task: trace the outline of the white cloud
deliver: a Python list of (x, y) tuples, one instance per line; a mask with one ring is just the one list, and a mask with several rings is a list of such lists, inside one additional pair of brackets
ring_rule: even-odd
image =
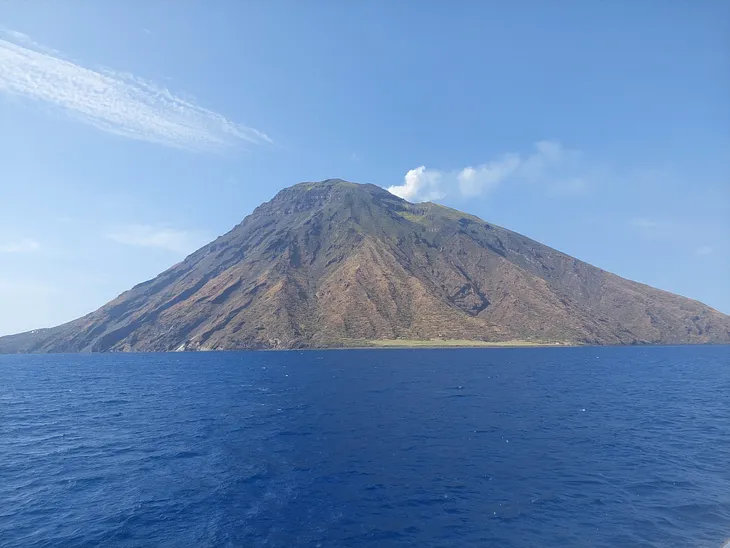
[(714, 250), (711, 246), (707, 245), (703, 245), (697, 248), (696, 247), (695, 254), (697, 256), (706, 256), (712, 254)]
[(508, 154), (498, 160), (477, 166), (476, 168), (470, 166), (463, 169), (457, 174), (457, 178), (459, 189), (462, 195), (467, 197), (476, 196), (494, 189), (503, 181), (514, 174), (520, 168), (523, 163), (519, 156), (515, 154)]
[(389, 192), (406, 200), (416, 202), (442, 199), (445, 195), (440, 189), (442, 176), (441, 172), (434, 170), (427, 170), (424, 165), (407, 172), (403, 185), (388, 187)]
[(255, 144), (272, 141), (269, 137), (258, 130), (235, 123), (221, 115), (134, 76), (111, 71), (95, 71), (66, 60), (59, 54), (35, 44), (25, 35), (12, 31), (3, 31), (8, 40), (0, 39), (0, 92), (46, 102), (62, 109), (84, 122), (111, 133), (131, 138), (189, 150), (215, 150), (243, 141)]
[(121, 227), (106, 236), (117, 243), (138, 247), (145, 247), (162, 249), (181, 254), (188, 254), (205, 244), (210, 238), (199, 232), (195, 232), (142, 224), (135, 224)]
[(457, 189), (462, 197), (473, 197), (482, 195), (492, 191), (507, 181), (519, 181), (543, 183), (550, 187), (563, 192), (576, 192), (584, 190), (587, 184), (584, 178), (576, 176), (574, 172), (580, 155), (578, 151), (566, 149), (557, 141), (540, 141), (535, 144), (535, 152), (526, 156), (515, 153), (505, 154), (494, 160), (475, 166), (470, 166), (454, 171), (434, 170), (421, 166), (408, 172), (402, 185), (388, 187), (390, 192), (407, 200), (416, 202), (442, 199), (453, 189)]
[(23, 239), (1, 243), (0, 244), (0, 253), (27, 253), (35, 251), (40, 248), (40, 244), (34, 240), (25, 238)]

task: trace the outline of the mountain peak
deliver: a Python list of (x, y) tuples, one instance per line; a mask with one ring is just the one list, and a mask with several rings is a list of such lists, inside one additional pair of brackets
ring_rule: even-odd
[(150, 351), (358, 346), (393, 340), (502, 342), (515, 340), (546, 344), (730, 343), (730, 318), (700, 303), (615, 276), (523, 236), (448, 207), (429, 203), (412, 204), (375, 185), (353, 183), (338, 178), (315, 182), (303, 182), (282, 190), (270, 201), (258, 207), (242, 223), (155, 278), (138, 285), (87, 316), (58, 327), (0, 338), (0, 352)]
[(291, 215), (297, 213), (313, 212), (325, 208), (333, 214), (338, 211), (364, 212), (375, 205), (390, 208), (405, 207), (406, 202), (381, 187), (371, 184), (354, 183), (340, 179), (327, 179), (322, 181), (312, 182), (302, 182), (283, 189), (270, 201), (259, 206), (255, 212), (259, 215), (268, 215), (283, 221), (283, 217), (289, 216), (289, 222), (298, 222)]
[(316, 181), (302, 182), (283, 189), (278, 193), (287, 196), (291, 196), (298, 193), (315, 192), (323, 192), (328, 193), (332, 192), (347, 193), (382, 194), (391, 195), (388, 191), (379, 186), (367, 183), (357, 183), (338, 178)]

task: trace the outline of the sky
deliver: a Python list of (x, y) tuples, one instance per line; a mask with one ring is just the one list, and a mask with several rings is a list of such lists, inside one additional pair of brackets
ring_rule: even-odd
[(216, 236), (228, 231), (262, 202), (296, 182), (337, 178), (380, 185), (411, 201), (434, 200), (518, 232), (619, 275), (699, 300), (730, 314), (730, 2), (722, 0), (510, 1), (387, 1), (129, 2), (6, 0), (0, 4), (0, 335), (52, 326), (90, 312), (137, 283), (155, 276)]

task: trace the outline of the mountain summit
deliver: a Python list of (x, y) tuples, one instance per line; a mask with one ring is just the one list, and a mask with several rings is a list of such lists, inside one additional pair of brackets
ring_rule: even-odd
[(62, 326), (0, 338), (0, 352), (156, 351), (361, 346), (377, 341), (520, 341), (577, 344), (730, 343), (730, 317), (696, 301), (623, 279), (513, 232), (452, 209), (432, 203), (412, 204), (377, 186), (328, 180), (291, 186), (254, 210), (242, 223), (155, 278), (138, 285), (92, 313)]

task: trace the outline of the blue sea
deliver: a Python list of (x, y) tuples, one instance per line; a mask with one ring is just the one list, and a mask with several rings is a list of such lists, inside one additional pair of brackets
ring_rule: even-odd
[(475, 349), (0, 356), (0, 547), (13, 547), (408, 547), (719, 547), (730, 535), (730, 347), (689, 347)]

